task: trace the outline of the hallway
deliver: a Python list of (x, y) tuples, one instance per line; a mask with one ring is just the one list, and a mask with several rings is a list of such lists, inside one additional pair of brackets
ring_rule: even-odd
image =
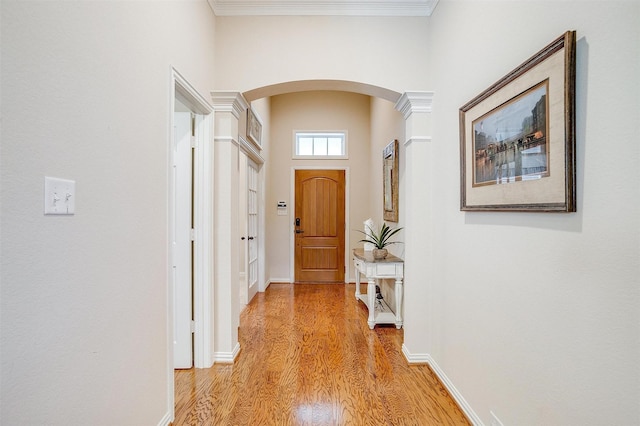
[(408, 365), (401, 351), (403, 331), (391, 326), (378, 326), (373, 330), (368, 329), (366, 308), (354, 298), (354, 285), (311, 285), (271, 284), (265, 293), (258, 293), (241, 315), (239, 335), (242, 350), (234, 364), (217, 364), (209, 369), (177, 370), (175, 374), (176, 404), (175, 425), (455, 425), (469, 424), (463, 414), (427, 365)]

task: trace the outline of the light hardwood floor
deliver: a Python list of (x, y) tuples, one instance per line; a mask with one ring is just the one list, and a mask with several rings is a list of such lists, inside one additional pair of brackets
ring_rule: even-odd
[(216, 364), (210, 369), (177, 370), (175, 374), (176, 402), (176, 417), (174, 425), (386, 425), (469, 425), (467, 419), (427, 365), (408, 365), (401, 351), (403, 331), (391, 326), (377, 326), (373, 331), (367, 327), (367, 309), (354, 298), (355, 285), (271, 284), (265, 293), (258, 293), (241, 315), (239, 334), (241, 351), (234, 364)]

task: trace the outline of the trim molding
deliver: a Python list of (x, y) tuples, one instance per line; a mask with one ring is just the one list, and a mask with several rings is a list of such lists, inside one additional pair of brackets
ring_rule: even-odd
[(196, 113), (203, 115), (207, 115), (213, 112), (213, 107), (176, 69), (172, 67), (172, 76), (174, 81), (176, 96), (180, 101), (184, 103)]
[(234, 362), (238, 355), (240, 351), (240, 344), (237, 342), (234, 348), (231, 352), (214, 352), (214, 363), (223, 363), (230, 364)]
[(431, 357), (427, 354), (411, 354), (405, 344), (403, 342), (402, 348), (402, 352), (406, 359), (409, 364), (428, 364)]
[(216, 136), (213, 138), (215, 143), (229, 143), (234, 145), (240, 147), (240, 145), (239, 141), (232, 137), (228, 136)]
[(241, 136), (239, 136), (239, 145), (242, 151), (250, 158), (259, 166), (265, 163), (265, 160), (261, 157), (260, 153), (256, 148), (254, 144), (249, 142)]
[(430, 354), (412, 354), (404, 344), (402, 346), (402, 352), (409, 363), (410, 364), (427, 364), (436, 375), (470, 421), (477, 426), (484, 426), (482, 421), (459, 391), (445, 373), (444, 371), (431, 356)]
[(413, 136), (405, 141), (404, 144), (405, 147), (410, 145), (415, 142), (416, 143), (428, 143), (432, 142), (432, 140), (431, 136)]
[(172, 416), (170, 413), (166, 413), (163, 417), (158, 424), (158, 426), (168, 426), (172, 424), (173, 418), (172, 420)]
[(199, 368), (207, 368), (213, 365), (212, 353), (211, 349), (214, 338), (214, 307), (211, 302), (214, 291), (213, 276), (215, 266), (208, 261), (212, 257), (214, 245), (213, 236), (213, 224), (210, 219), (213, 215), (213, 197), (209, 189), (213, 178), (213, 144), (211, 143), (213, 134), (213, 113), (205, 116), (200, 115), (196, 116), (196, 147), (194, 151), (194, 181), (193, 196), (194, 208), (192, 213), (195, 227), (194, 252), (193, 256), (194, 264), (194, 294), (193, 307), (195, 319), (196, 332), (194, 336), (194, 367)]
[(424, 92), (414, 91), (412, 92), (405, 92), (400, 98), (395, 105), (395, 109), (401, 112), (406, 120), (413, 112), (426, 113), (432, 113), (432, 105), (434, 96), (434, 92)]
[(287, 284), (293, 283), (293, 280), (289, 277), (285, 278), (270, 278), (267, 282), (267, 286), (273, 283), (277, 284), (278, 283), (289, 283)]
[(302, 15), (337, 16), (431, 16), (439, 0), (414, 0), (370, 1), (352, 0), (314, 2), (308, 1), (262, 0), (246, 0), (242, 1), (232, 0), (207, 0), (216, 16)]
[(211, 97), (213, 101), (213, 109), (217, 112), (229, 112), (233, 114), (236, 119), (240, 119), (241, 114), (250, 106), (242, 94), (243, 93), (232, 91), (211, 91)]

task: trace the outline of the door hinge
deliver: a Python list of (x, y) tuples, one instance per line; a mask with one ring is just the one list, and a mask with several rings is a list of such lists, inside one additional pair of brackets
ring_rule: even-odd
[(190, 139), (190, 144), (191, 148), (195, 149), (196, 147), (196, 138), (193, 136), (191, 136)]
[(195, 330), (196, 326), (195, 321), (192, 320), (190, 325), (191, 329), (191, 333), (195, 333)]
[(195, 229), (192, 228), (190, 231), (190, 239), (191, 241), (195, 241)]

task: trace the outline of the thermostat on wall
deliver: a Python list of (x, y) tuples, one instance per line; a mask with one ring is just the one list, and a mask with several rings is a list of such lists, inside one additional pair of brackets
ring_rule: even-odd
[(277, 204), (277, 215), (287, 215), (287, 206), (285, 201), (278, 201)]

